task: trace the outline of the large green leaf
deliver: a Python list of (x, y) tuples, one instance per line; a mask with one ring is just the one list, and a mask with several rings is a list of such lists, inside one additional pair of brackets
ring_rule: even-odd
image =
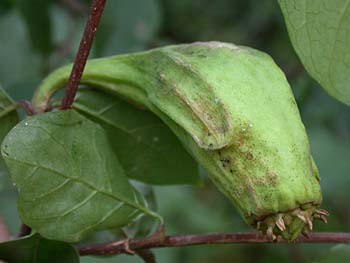
[(97, 124), (87, 119), (73, 110), (68, 110), (37, 115), (21, 122), (9, 133), (2, 144), (1, 151), (19, 193), (18, 206), (21, 220), (46, 238), (70, 242), (78, 242), (86, 235), (94, 231), (125, 226), (145, 214), (160, 218), (160, 216), (147, 209), (144, 199), (129, 183), (117, 158), (110, 147), (105, 131)]
[(78, 98), (74, 104), (74, 108), (89, 118), (100, 124), (107, 131), (111, 144), (119, 159), (128, 177), (148, 183), (153, 184), (165, 185), (174, 184), (198, 184), (200, 180), (198, 173), (197, 164), (181, 145), (179, 141), (167, 126), (162, 121), (149, 111), (141, 110), (136, 108), (122, 100), (99, 91), (88, 89), (80, 91)]
[(329, 94), (346, 104), (350, 105), (350, 36), (350, 0), (298, 0), (294, 1), (282, 0), (278, 0), (285, 18), (290, 38), (297, 53), (305, 67), (311, 76), (316, 79)]
[(20, 12), (26, 24), (31, 42), (34, 49), (43, 54), (46, 55), (50, 53), (52, 49), (53, 44), (52, 43), (51, 28), (50, 9), (51, 1), (47, 0), (15, 0), (16, 6)]
[(49, 240), (42, 238), (39, 234), (35, 234), (30, 236), (15, 240), (0, 243), (0, 261), (3, 260), (9, 263), (79, 263), (79, 258), (78, 253), (74, 247), (66, 243), (57, 241)]

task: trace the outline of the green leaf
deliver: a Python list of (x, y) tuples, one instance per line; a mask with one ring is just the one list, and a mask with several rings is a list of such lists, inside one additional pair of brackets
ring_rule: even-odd
[(44, 55), (48, 55), (51, 51), (53, 46), (52, 41), (51, 30), (50, 9), (51, 1), (45, 0), (15, 0), (16, 6), (21, 14), (25, 22), (33, 48)]
[[(128, 237), (143, 237), (148, 236), (155, 232), (159, 226), (159, 220), (155, 220), (155, 218), (149, 217), (144, 217), (129, 226), (124, 228), (124, 233), (126, 233)], [(143, 195), (147, 202), (149, 206), (149, 208), (153, 210), (153, 211), (157, 211), (157, 201), (155, 193), (153, 187), (149, 185), (141, 183), (135, 181), (134, 183), (133, 181), (133, 186)]]
[(88, 89), (80, 91), (78, 98), (74, 104), (74, 108), (89, 118), (98, 123), (106, 130), (113, 149), (117, 155), (124, 169), (127, 176), (133, 179), (152, 184), (164, 185), (177, 184), (200, 184), (200, 179), (196, 162), (192, 158), (181, 145), (178, 139), (164, 123), (152, 113), (148, 111), (138, 109), (126, 102), (115, 97), (96, 90)]
[[(131, 224), (122, 228), (106, 230), (97, 232), (87, 237), (80, 242), (84, 244), (89, 243), (98, 243), (111, 242), (120, 239), (139, 237), (145, 237), (151, 235), (158, 229), (160, 221), (153, 217), (143, 217)], [(138, 182), (132, 180), (132, 185), (139, 191), (146, 200), (148, 205), (151, 210), (155, 211), (157, 210), (156, 197), (152, 186)]]
[(57, 241), (49, 240), (42, 238), (39, 234), (35, 234), (30, 236), (19, 239), (6, 242), (0, 244), (0, 260), (3, 260), (9, 263), (79, 263), (79, 258), (78, 253), (74, 247), (66, 243)]
[(4, 138), (7, 134), (18, 121), (19, 119), (16, 109), (16, 105), (1, 87), (0, 88), (0, 144)]
[(279, 0), (280, 6), (284, 15), (290, 38), (297, 53), (309, 74), (320, 83), (325, 90), (332, 96), (350, 106), (350, 40), (349, 36), (350, 32), (350, 0), (328, 0), (324, 1), (316, 0), (301, 0), (295, 1)]
[(130, 185), (116, 156), (109, 145), (105, 131), (98, 125), (72, 110), (37, 115), (21, 122), (8, 134), (2, 145), (1, 151), (19, 193), (18, 206), (20, 216), (24, 223), (28, 225), (46, 238), (51, 239), (70, 242), (77, 242), (88, 234), (99, 230), (122, 227), (138, 219), (143, 215), (148, 215), (161, 219), (159, 215), (149, 210), (143, 197)]

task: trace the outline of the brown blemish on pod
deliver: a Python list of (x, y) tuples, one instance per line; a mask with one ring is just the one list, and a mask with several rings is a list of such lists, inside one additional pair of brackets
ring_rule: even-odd
[(248, 152), (245, 154), (245, 156), (248, 160), (252, 160), (253, 158), (253, 157), (252, 153)]
[(277, 186), (278, 182), (278, 178), (277, 174), (272, 171), (268, 171), (267, 173), (268, 179), (270, 184), (274, 186)]

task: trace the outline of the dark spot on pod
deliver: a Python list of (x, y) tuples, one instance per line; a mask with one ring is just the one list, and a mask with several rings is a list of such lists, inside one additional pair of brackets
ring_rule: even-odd
[(247, 154), (246, 152), (246, 157), (248, 160), (252, 160), (253, 159), (253, 155), (249, 152)]

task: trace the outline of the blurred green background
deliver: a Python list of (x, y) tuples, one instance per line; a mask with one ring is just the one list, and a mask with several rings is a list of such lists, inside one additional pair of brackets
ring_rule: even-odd
[[(264, 51), (270, 54), (285, 72), (290, 82), (311, 142), (312, 152), (321, 174), (324, 199), (323, 207), (331, 213), (328, 225), (316, 222), (315, 231), (350, 231), (350, 108), (329, 97), (304, 70), (291, 46), (277, 1), (265, 0), (257, 1), (245, 0), (108, 0), (104, 14), (90, 58), (143, 50), (168, 44), (215, 40), (250, 46)], [(0, 83), (14, 99), (30, 99), (34, 89), (45, 75), (59, 66), (72, 61), (77, 50), (89, 8), (89, 1), (69, 0), (0, 0)], [(155, 187), (160, 212), (166, 220), (168, 234), (246, 231), (250, 229), (243, 222), (229, 202), (206, 180), (206, 185), (201, 189), (185, 186)], [(154, 250), (159, 262), (173, 263), (178, 262), (204, 263), (209, 262), (245, 262), (249, 263), (282, 262), (344, 262), (350, 259), (350, 247), (343, 245), (335, 246), (331, 244), (269, 245), (221, 245), (162, 249)], [(8, 179), (4, 166), (0, 162), (0, 215), (4, 217), (12, 232), (17, 232), (20, 223), (15, 208), (16, 194)], [(102, 258), (86, 257), (82, 258), (82, 263), (115, 262), (142, 262), (136, 257), (120, 256), (116, 258)]]

